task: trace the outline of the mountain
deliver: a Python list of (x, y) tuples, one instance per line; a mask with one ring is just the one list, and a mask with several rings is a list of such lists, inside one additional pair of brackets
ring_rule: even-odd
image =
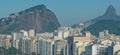
[(120, 25), (119, 27), (120, 23), (120, 16), (116, 14), (116, 10), (111, 4), (107, 9), (107, 10), (104, 15), (98, 17), (89, 21), (88, 21), (84, 23), (88, 26), (83, 30), (85, 31), (89, 31), (94, 35), (98, 36), (100, 34), (98, 33), (104, 30), (109, 30), (111, 34), (115, 34), (120, 35), (120, 31), (117, 30), (120, 30)]
[(84, 23), (78, 23), (80, 24), (75, 24), (70, 27), (74, 28), (84, 28)]
[(26, 30), (27, 31), (31, 29), (35, 29), (37, 33), (42, 32), (51, 32), (58, 28), (59, 26), (60, 28), (60, 24), (59, 21), (58, 21), (56, 16), (51, 10), (47, 9), (45, 5), (41, 4), (43, 5), (38, 5), (27, 9), (23, 11), (16, 13), (14, 13), (10, 14), (10, 16), (6, 18), (1, 18), (0, 21), (0, 33), (5, 33), (10, 34), (11, 32), (15, 32), (20, 30), (23, 29), (21, 30)]

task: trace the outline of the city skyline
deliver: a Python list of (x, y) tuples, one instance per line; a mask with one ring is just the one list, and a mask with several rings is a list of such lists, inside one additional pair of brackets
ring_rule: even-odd
[(61, 0), (59, 1), (51, 0), (53, 1), (43, 0), (33, 0), (35, 1), (31, 0), (24, 0), (26, 1), (22, 0), (18, 1), (14, 0), (12, 1), (8, 1), (2, 0), (0, 4), (0, 9), (1, 7), (0, 13), (1, 11), (0, 16), (0, 18), (4, 17), (8, 17), (9, 15), (9, 14), (18, 12), (34, 6), (42, 4), (46, 5), (47, 8), (54, 12), (62, 26), (67, 26), (80, 23), (81, 22), (95, 18), (98, 16), (100, 16), (104, 14), (107, 8), (110, 4), (114, 6), (117, 11), (117, 14), (120, 15), (120, 6), (119, 8), (120, 3), (119, 3), (120, 1), (118, 0), (97, 0), (89, 1), (83, 0), (71, 1), (73, 0), (69, 1), (65, 1)]
[(0, 55), (120, 55), (120, 9), (119, 4), (120, 6), (120, 0), (67, 0), (19, 0), (12, 0), (5, 1), (7, 0), (1, 0), (0, 7), (1, 8), (0, 13)]

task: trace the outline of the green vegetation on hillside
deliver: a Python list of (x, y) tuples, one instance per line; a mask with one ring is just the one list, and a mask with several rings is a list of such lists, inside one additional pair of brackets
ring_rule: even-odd
[(120, 21), (108, 20), (102, 20), (98, 22), (89, 26), (90, 27), (85, 28), (84, 31), (90, 31), (93, 35), (98, 36), (100, 34), (98, 33), (104, 30), (109, 30), (109, 33), (112, 34), (120, 35)]

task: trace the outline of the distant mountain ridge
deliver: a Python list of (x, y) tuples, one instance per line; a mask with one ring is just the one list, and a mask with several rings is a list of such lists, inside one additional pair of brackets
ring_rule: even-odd
[(0, 33), (9, 33), (18, 31), (22, 29), (27, 31), (31, 29), (35, 29), (37, 33), (38, 32), (50, 32), (56, 30), (59, 26), (60, 28), (60, 24), (56, 16), (51, 10), (47, 9), (45, 5), (41, 4), (42, 5), (39, 5), (32, 7), (20, 12), (16, 13), (14, 13), (10, 14), (10, 16), (6, 18), (1, 18), (0, 21)]
[(118, 20), (116, 21), (120, 20), (120, 16), (116, 14), (116, 9), (111, 5), (110, 4), (106, 11), (104, 15), (100, 16), (86, 22), (85, 23), (85, 24), (89, 24), (90, 25), (95, 23), (101, 20)]
[(100, 34), (98, 33), (104, 30), (109, 30), (111, 34), (115, 34), (120, 35), (120, 30), (119, 32), (120, 28), (119, 26), (120, 24), (120, 16), (116, 14), (116, 10), (111, 4), (107, 9), (104, 15), (98, 17), (94, 19), (90, 20), (84, 23), (88, 26), (83, 30), (85, 31), (89, 31), (93, 34), (97, 36)]

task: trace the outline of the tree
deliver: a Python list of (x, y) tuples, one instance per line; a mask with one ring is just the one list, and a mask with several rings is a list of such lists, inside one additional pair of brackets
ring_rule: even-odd
[(14, 47), (10, 47), (7, 52), (9, 54), (17, 54), (18, 52), (18, 50)]
[(36, 55), (36, 53), (34, 52), (30, 53), (33, 55)]
[(4, 47), (0, 47), (0, 54), (4, 55), (6, 53), (6, 49)]

